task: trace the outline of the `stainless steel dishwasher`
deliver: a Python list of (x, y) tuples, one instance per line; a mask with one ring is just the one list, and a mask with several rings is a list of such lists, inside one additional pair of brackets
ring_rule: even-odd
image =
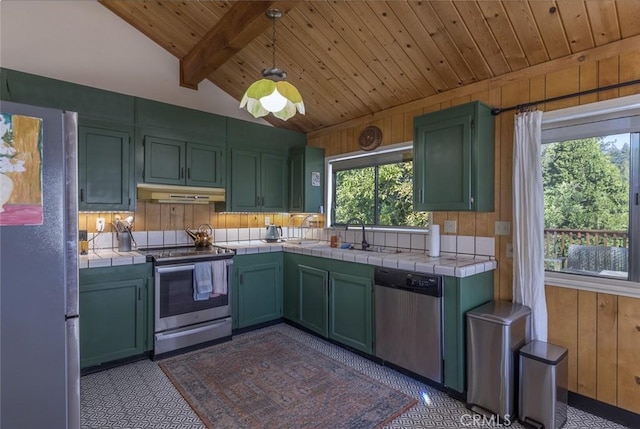
[(375, 355), (383, 360), (439, 383), (443, 382), (443, 348), (442, 331), (443, 309), (442, 276), (377, 267), (374, 274), (376, 311), (375, 316), (376, 334)]

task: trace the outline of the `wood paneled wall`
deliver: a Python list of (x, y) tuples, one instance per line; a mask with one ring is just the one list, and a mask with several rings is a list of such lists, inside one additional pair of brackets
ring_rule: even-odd
[[(383, 146), (413, 140), (413, 118), (422, 114), (475, 100), (479, 100), (494, 107), (507, 107), (623, 82), (640, 79), (640, 50), (636, 44), (615, 43), (496, 78), (473, 84), (397, 107), (310, 134), (309, 145), (325, 148), (327, 156), (358, 151), (357, 136), (363, 128), (375, 124), (383, 130)], [(549, 311), (549, 341), (569, 348), (570, 390), (640, 414), (640, 299), (631, 298), (553, 287), (547, 289), (547, 300)], [(446, 219), (458, 220), (458, 235), (494, 236), (495, 220), (512, 222), (512, 203), (513, 133), (515, 112), (511, 111), (496, 116), (495, 129), (495, 211), (489, 213), (443, 212), (434, 213), (434, 223), (442, 225)], [(512, 260), (506, 257), (507, 244), (512, 241), (511, 236), (495, 236), (495, 252), (498, 265), (494, 283), (495, 299), (512, 300)], [(626, 87), (539, 105), (539, 109), (547, 111), (640, 93), (640, 85)]]

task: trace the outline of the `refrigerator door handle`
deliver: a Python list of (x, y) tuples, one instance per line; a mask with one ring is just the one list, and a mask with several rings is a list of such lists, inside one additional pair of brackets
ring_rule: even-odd
[(80, 371), (79, 328), (79, 318), (75, 316), (66, 321), (67, 337), (67, 422), (68, 424), (67, 429), (80, 429), (80, 423), (81, 419), (80, 410)]

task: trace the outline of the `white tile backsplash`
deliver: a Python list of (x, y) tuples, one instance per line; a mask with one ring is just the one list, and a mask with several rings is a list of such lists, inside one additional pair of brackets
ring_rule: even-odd
[(179, 245), (189, 245), (194, 243), (193, 239), (183, 230), (177, 230), (176, 233), (176, 244)]
[(147, 231), (135, 231), (131, 233), (133, 234), (132, 235), (139, 249), (147, 246)]
[(175, 229), (170, 231), (163, 231), (163, 245), (166, 246), (172, 246), (176, 245), (176, 233)]
[(457, 236), (457, 253), (471, 254), (475, 254), (475, 237), (471, 236)]
[(397, 238), (397, 245), (399, 248), (410, 249), (411, 247), (411, 235), (407, 233), (398, 233)]
[(457, 243), (456, 236), (452, 235), (441, 235), (441, 250), (442, 252), (446, 252), (457, 253)]
[(425, 249), (426, 238), (425, 234), (410, 234), (411, 239), (411, 250), (419, 250), (424, 251)]
[(492, 237), (476, 237), (476, 254), (481, 255), (491, 256), (495, 256), (495, 239)]
[(240, 228), (238, 231), (238, 240), (241, 241), (245, 241), (250, 239), (250, 232), (249, 228)]
[(395, 233), (386, 232), (385, 235), (385, 244), (383, 244), (387, 247), (398, 247), (398, 235), (399, 234)]
[(217, 242), (224, 242), (228, 241), (227, 238), (227, 230), (225, 229), (215, 229), (214, 232), (214, 241)]
[(148, 245), (151, 246), (162, 246), (164, 242), (164, 236), (163, 231), (148, 231)]
[(375, 246), (386, 246), (386, 234), (383, 232), (374, 231), (372, 234), (372, 232), (368, 232), (367, 236), (369, 236), (373, 235), (373, 240), (371, 241), (368, 240), (370, 244), (372, 244)]
[(238, 241), (239, 237), (239, 233), (238, 229), (233, 228), (231, 229), (227, 229), (227, 241), (233, 242), (234, 241)]

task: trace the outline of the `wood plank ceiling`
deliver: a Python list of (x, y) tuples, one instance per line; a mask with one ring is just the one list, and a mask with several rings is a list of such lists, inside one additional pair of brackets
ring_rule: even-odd
[[(270, 116), (265, 118), (276, 126), (310, 132), (478, 81), (487, 79), (640, 34), (640, 0), (591, 0), (427, 1), (284, 1), (276, 2), (99, 0), (103, 5), (185, 63), (196, 44), (219, 43), (224, 49), (210, 49), (203, 61), (211, 63), (217, 68), (206, 70), (203, 76), (239, 101), (248, 86), (261, 76), (261, 70), (272, 66), (271, 25), (256, 3), (262, 3), (262, 10), (273, 4), (288, 11), (277, 23), (277, 46), (276, 65), (287, 71), (289, 81), (298, 88), (304, 99), (306, 115), (298, 115), (285, 122)], [(249, 8), (258, 11), (252, 19), (247, 18)]]

